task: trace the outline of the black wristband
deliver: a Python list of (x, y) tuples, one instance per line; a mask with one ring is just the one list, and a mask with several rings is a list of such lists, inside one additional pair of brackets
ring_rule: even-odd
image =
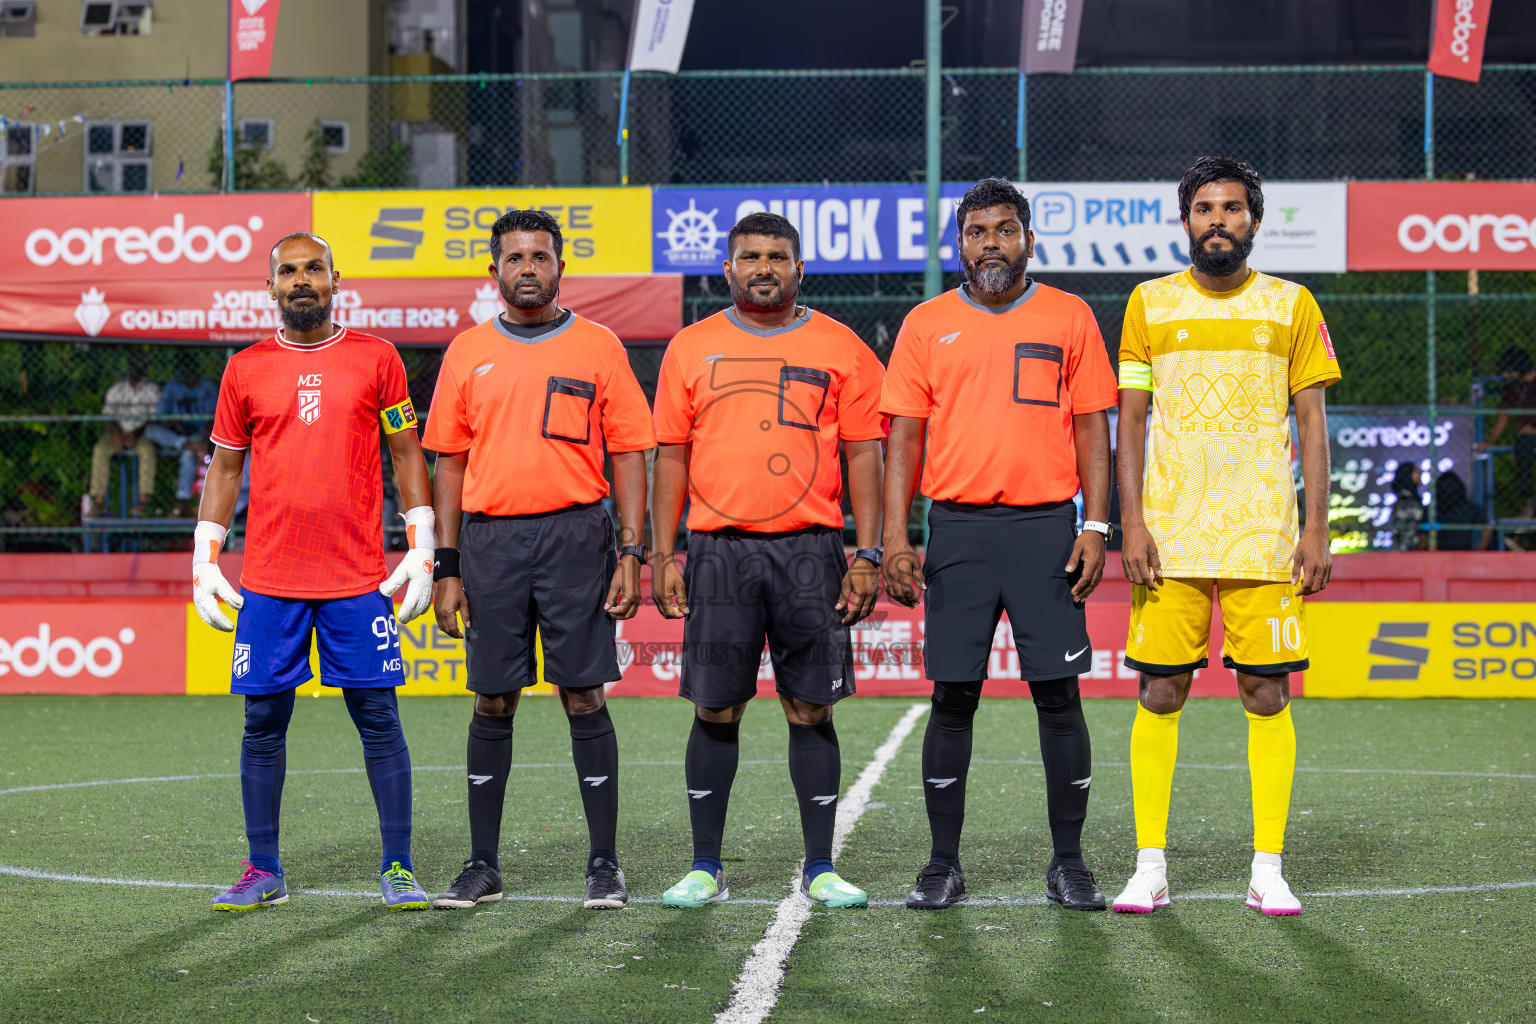
[(460, 551), (455, 548), (437, 547), (435, 554), (435, 563), (433, 575), (433, 580), (454, 579), (460, 578)]

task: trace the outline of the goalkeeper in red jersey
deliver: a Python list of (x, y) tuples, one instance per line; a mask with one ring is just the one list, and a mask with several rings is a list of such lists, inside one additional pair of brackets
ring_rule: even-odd
[[(339, 279), (328, 244), (314, 235), (299, 233), (285, 237), (272, 249), (269, 293), (278, 304), (284, 326), (274, 335), (232, 356), (224, 372), (211, 439), (217, 447), (207, 477), (195, 534), (193, 580), (195, 609), (206, 624), (235, 634), (231, 690), (246, 697), (240, 776), (249, 855), (243, 877), (213, 901), (215, 910), (248, 910), (289, 900), (278, 855), (279, 811), (286, 766), (285, 740), (297, 686), (309, 682), (310, 633), (318, 639), (322, 683), (340, 688), (362, 742), (368, 778), (378, 810), (383, 849), (380, 882), (383, 905), (392, 910), (427, 909), (427, 897), (414, 877), (411, 855), (411, 762), (399, 719), (395, 690), (404, 683), (398, 628), (390, 595), (407, 585), (398, 620), (410, 621), (431, 604), (435, 532), (429, 480), (401, 358), (390, 342), (336, 326), (330, 316)], [(409, 552), (396, 571), (385, 580), (379, 426), (387, 437), (404, 505)], [(216, 564), (239, 493), (247, 451), (253, 461), (241, 595), (227, 582)], [(217, 604), (220, 599), (242, 612), (233, 625)]]

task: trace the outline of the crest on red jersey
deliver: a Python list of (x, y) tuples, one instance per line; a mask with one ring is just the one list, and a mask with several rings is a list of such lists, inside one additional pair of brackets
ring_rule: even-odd
[(317, 389), (302, 389), (297, 391), (298, 407), (298, 416), (305, 424), (313, 424), (321, 414), (321, 391)]

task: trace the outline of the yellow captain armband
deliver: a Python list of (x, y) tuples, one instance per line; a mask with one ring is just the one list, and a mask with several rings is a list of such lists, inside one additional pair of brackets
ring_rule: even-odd
[(1119, 389), (1135, 389), (1153, 392), (1152, 368), (1149, 364), (1131, 361), (1121, 361), (1119, 365)]
[(417, 425), (417, 418), (411, 401), (408, 399), (397, 404), (381, 410), (379, 415), (383, 429), (388, 434), (398, 433), (409, 428), (414, 429)]

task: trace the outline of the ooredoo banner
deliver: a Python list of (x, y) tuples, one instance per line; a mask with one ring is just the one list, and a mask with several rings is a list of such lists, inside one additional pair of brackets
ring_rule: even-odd
[(113, 281), (184, 281), (233, 280), (259, 285), (268, 275), (268, 256), (273, 243), (290, 232), (311, 230), (311, 196), (306, 193), (263, 193), (244, 195), (211, 195), (9, 198), (0, 201), (0, 279), (9, 284), (25, 282), (100, 284)]
[[(0, 279), (0, 329), (10, 332), (68, 335), (121, 340), (254, 342), (270, 335), (281, 325), (278, 309), (265, 288), (265, 259), (258, 278), (215, 281), (156, 280), (55, 283), (14, 286)], [(499, 313), (503, 306), (496, 287), (487, 277), (460, 279), (352, 279), (344, 276), (332, 309), (335, 322), (403, 344), (443, 344), (460, 332)], [(561, 283), (560, 302), (612, 330), (625, 341), (666, 341), (682, 327), (682, 280), (676, 275), (569, 276)]]
[(1355, 182), (1348, 185), (1348, 267), (1352, 270), (1536, 270), (1536, 183), (1430, 181), (1426, 182)]
[(43, 692), (89, 694), (110, 693), (163, 694), (184, 692), (186, 629), (182, 602), (134, 600), (104, 601), (6, 601), (0, 621), (0, 693)]

